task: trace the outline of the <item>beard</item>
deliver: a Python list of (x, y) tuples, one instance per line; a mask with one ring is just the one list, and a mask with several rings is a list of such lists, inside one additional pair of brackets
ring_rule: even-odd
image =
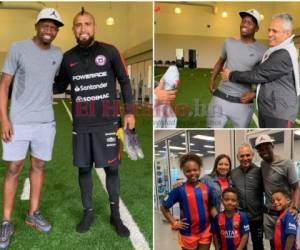
[(77, 43), (80, 47), (84, 47), (85, 48), (89, 47), (94, 40), (94, 36), (90, 36), (89, 39), (85, 40), (80, 40), (80, 38), (76, 38)]

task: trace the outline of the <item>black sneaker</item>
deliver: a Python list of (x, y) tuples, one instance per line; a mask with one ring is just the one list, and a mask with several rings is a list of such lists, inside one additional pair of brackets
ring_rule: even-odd
[(90, 210), (84, 210), (84, 214), (82, 219), (79, 224), (76, 225), (76, 231), (79, 233), (84, 233), (88, 231), (94, 219), (94, 213), (92, 209), (88, 209)]
[(117, 233), (120, 237), (124, 237), (128, 238), (130, 236), (130, 232), (128, 228), (124, 225), (121, 219), (115, 219), (112, 217), (110, 217), (110, 224), (112, 224), (115, 228)]
[(10, 239), (14, 231), (13, 225), (11, 221), (4, 220), (1, 222), (0, 229), (0, 249), (4, 249), (8, 247), (10, 242)]

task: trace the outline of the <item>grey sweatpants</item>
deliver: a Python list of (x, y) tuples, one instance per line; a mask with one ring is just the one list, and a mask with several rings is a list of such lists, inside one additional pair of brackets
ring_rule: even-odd
[(232, 121), (234, 128), (248, 128), (252, 117), (253, 111), (253, 103), (247, 104), (237, 103), (233, 103), (218, 97), (213, 96), (211, 101), (209, 105), (207, 119), (207, 127), (212, 128), (223, 128), (228, 120)]

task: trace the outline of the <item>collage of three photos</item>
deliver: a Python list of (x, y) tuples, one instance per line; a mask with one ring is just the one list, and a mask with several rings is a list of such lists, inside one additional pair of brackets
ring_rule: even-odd
[(23, 2), (3, 1), (0, 5), (0, 64), (1, 68), (0, 91), (1, 158), (0, 162), (1, 200), (0, 249), (130, 249), (145, 250), (208, 249), (299, 250), (300, 240), (299, 216), (300, 210), (300, 133), (299, 94), (300, 2), (276, 2), (135, 1), (95, 1), (91, 2), (69, 1)]

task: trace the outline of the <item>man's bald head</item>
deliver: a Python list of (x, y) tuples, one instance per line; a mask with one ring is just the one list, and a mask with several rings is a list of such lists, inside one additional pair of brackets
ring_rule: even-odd
[(254, 153), (253, 149), (251, 145), (247, 143), (244, 143), (239, 146), (237, 152), (238, 150), (238, 155), (242, 150), (243, 148), (247, 148), (253, 155)]
[(250, 144), (244, 143), (238, 147), (238, 150), (237, 157), (240, 163), (240, 167), (245, 170), (249, 168), (252, 164), (252, 161), (254, 154), (253, 150)]

